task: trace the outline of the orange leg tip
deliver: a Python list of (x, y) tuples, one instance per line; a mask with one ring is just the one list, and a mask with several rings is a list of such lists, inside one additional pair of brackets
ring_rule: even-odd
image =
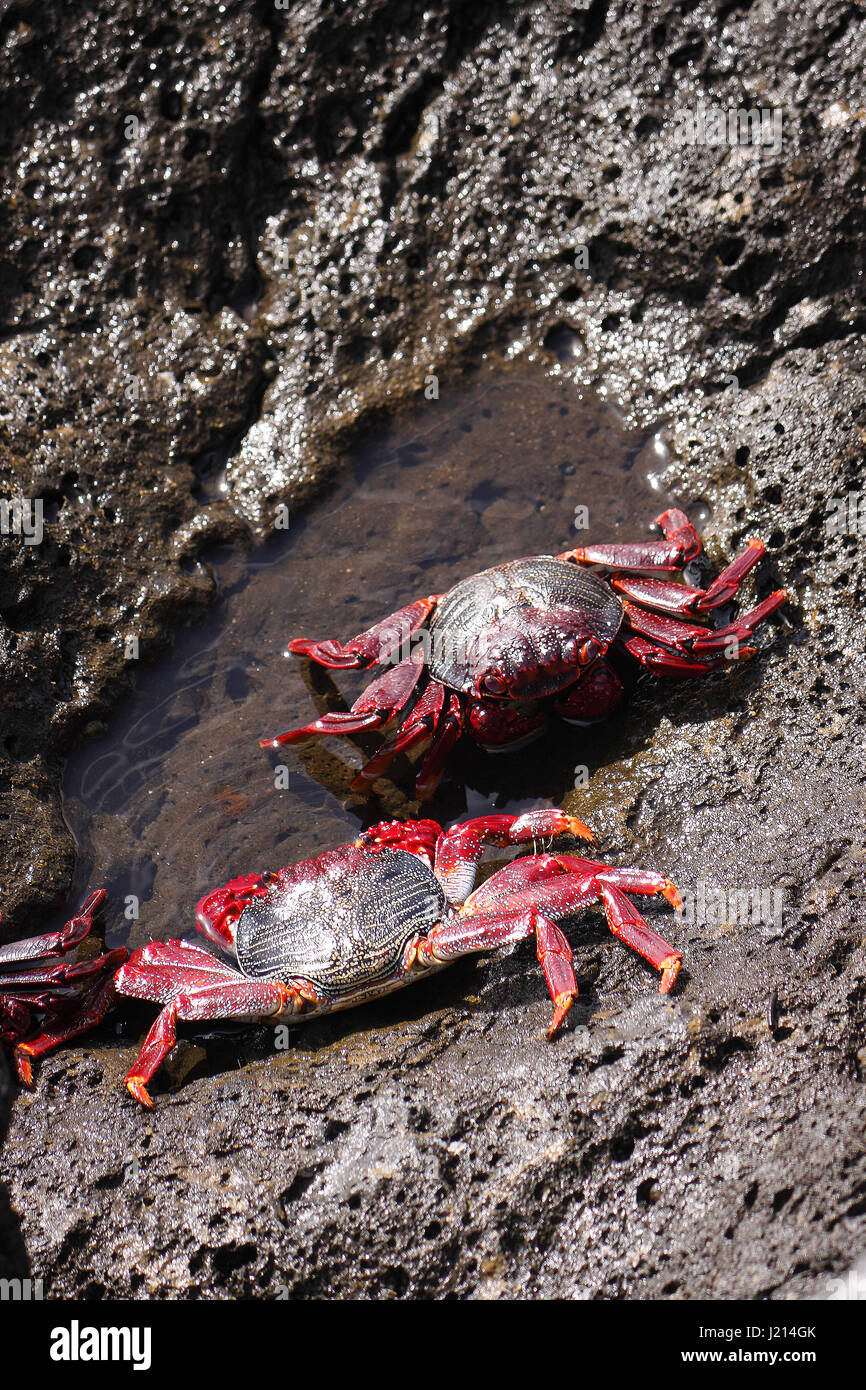
[(137, 1076), (129, 1076), (126, 1080), (126, 1086), (132, 1096), (144, 1106), (149, 1109), (153, 1109), (153, 1102), (147, 1090), (143, 1079)]
[(667, 958), (661, 965), (661, 974), (660, 993), (669, 994), (674, 988), (682, 963), (682, 957), (678, 953)]
[(592, 844), (596, 844), (596, 838), (590, 827), (576, 817), (568, 817), (568, 830), (574, 837), (583, 839)]
[(662, 895), (665, 899), (674, 909), (678, 913), (682, 913), (684, 909), (683, 900), (676, 886), (670, 880), (666, 880), (662, 890)]
[(16, 1070), (20, 1083), (28, 1089), (34, 1090), (34, 1083), (29, 1053), (26, 1043), (18, 1046), (15, 1051)]
[(547, 1031), (547, 1039), (551, 1041), (558, 1031), (574, 1000), (576, 991), (557, 995), (554, 1002), (555, 1006), (553, 1018)]

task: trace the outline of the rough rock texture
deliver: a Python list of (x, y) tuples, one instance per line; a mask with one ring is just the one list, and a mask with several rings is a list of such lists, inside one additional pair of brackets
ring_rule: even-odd
[[(622, 858), (663, 865), (675, 880), (783, 890), (782, 926), (684, 926), (689, 972), (672, 1000), (649, 993), (648, 973), (599, 931), (572, 1029), (557, 1047), (538, 1045), (548, 1006), (530, 954), (456, 970), (357, 1019), (314, 1026), (276, 1060), (255, 1034), (245, 1070), (181, 1086), (148, 1122), (112, 1090), (127, 1059), (103, 1040), (47, 1062), (36, 1098), (19, 1100), (3, 1161), (35, 1270), (54, 1293), (455, 1295), (782, 1296), (820, 1291), (866, 1242), (865, 920), (862, 905), (863, 539), (856, 522), (828, 527), (828, 500), (857, 492), (866, 436), (862, 299), (866, 114), (861, 108), (866, 19), (853, 3), (504, 5), (309, 2), (282, 12), (269, 4), (12, 7), (0, 22), (4, 84), (0, 494), (45, 500), (46, 541), (1, 537), (2, 729), (0, 772), (4, 930), (33, 921), (64, 896), (73, 860), (56, 792), (61, 758), (122, 687), (127, 637), (148, 654), (213, 594), (202, 547), (270, 529), (277, 503), (302, 501), (372, 416), (493, 342), (542, 353), (581, 383), (604, 383), (633, 425), (665, 420), (675, 455), (664, 480), (711, 502), (713, 533), (729, 550), (757, 531), (798, 601), (766, 659), (725, 687), (644, 693), (578, 805)], [(776, 148), (677, 147), (675, 112), (705, 106), (778, 108), (783, 134)]]
[[(0, 1178), (0, 1279), (27, 1278), (29, 1272), (27, 1255), (20, 1229), (19, 1221), (11, 1205), (8, 1187)], [(0, 1147), (6, 1134), (14, 1093), (13, 1084), (4, 1055), (0, 1052)]]

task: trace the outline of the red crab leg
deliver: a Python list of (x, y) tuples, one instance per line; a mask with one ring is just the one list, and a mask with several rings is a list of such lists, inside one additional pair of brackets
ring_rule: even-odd
[(288, 1011), (295, 992), (279, 981), (253, 980), (214, 960), (207, 952), (173, 941), (166, 943), (154, 943), (133, 955), (116, 977), (116, 992), (165, 1004), (147, 1035), (138, 1058), (126, 1077), (126, 1085), (132, 1095), (145, 1106), (153, 1106), (146, 1085), (176, 1043), (176, 1021), (224, 1019), (235, 1021), (258, 1021)]
[(441, 595), (432, 595), (407, 605), (344, 644), (334, 640), (293, 639), (288, 645), (289, 652), (310, 657), (323, 666), (334, 669), (368, 667), (375, 664), (383, 664), (395, 649), (399, 648), (425, 622)]
[[(564, 873), (547, 877), (548, 863), (543, 870), (543, 877), (509, 895), (507, 907), (480, 908), (482, 901), (490, 901), (494, 884), (501, 889), (505, 876), (522, 865), (509, 866), (487, 881), (484, 900), (480, 891), (459, 914), (433, 929), (417, 948), (421, 963), (445, 962), (464, 954), (495, 949), (527, 935), (533, 928), (534, 914), (542, 913), (552, 921), (571, 916), (596, 901), (602, 901), (610, 929), (661, 972), (660, 992), (671, 992), (681, 964), (682, 954), (652, 930), (616, 883), (624, 881), (636, 892), (660, 892), (680, 898), (672, 884), (649, 871), (611, 869), (572, 857), (557, 856)], [(575, 867), (587, 863), (587, 871)]]
[(431, 744), (423, 760), (416, 782), (416, 793), (420, 802), (429, 801), (436, 791), (451, 751), (463, 732), (463, 705), (458, 695), (451, 693), (447, 706), (439, 718)]
[(617, 937), (635, 950), (661, 973), (660, 993), (669, 994), (674, 987), (682, 962), (682, 954), (651, 928), (624, 893), (614, 885), (602, 881), (600, 885), (608, 923), (612, 931)]
[(692, 588), (677, 581), (660, 579), (637, 575), (627, 576), (614, 573), (609, 578), (609, 583), (617, 592), (647, 608), (666, 613), (685, 616), (695, 614), (699, 600), (705, 596), (706, 591), (698, 588)]
[(702, 548), (700, 538), (684, 513), (678, 509), (668, 509), (655, 519), (654, 524), (662, 528), (666, 540), (628, 543), (610, 543), (577, 548), (562, 553), (558, 558), (580, 563), (597, 564), (620, 570), (660, 570), (667, 571), (679, 569), (699, 554)]
[(554, 1037), (578, 993), (573, 964), (573, 956), (569, 943), (555, 922), (538, 912), (534, 913), (537, 957), (541, 965), (550, 994), (554, 1002), (554, 1013), (546, 1035), (549, 1040)]
[(43, 959), (47, 957), (64, 954), (86, 938), (92, 926), (92, 919), (106, 897), (105, 890), (97, 890), (86, 899), (76, 915), (69, 920), (61, 930), (12, 942), (0, 947), (0, 965), (18, 961)]
[(732, 561), (706, 590), (691, 588), (676, 582), (644, 577), (612, 575), (609, 582), (618, 591), (644, 606), (664, 612), (682, 615), (704, 613), (734, 598), (743, 579), (765, 552), (764, 544), (759, 539), (751, 539), (741, 554)]
[(683, 904), (676, 886), (658, 872), (631, 867), (617, 868), (582, 857), (566, 854), (549, 854), (522, 858), (496, 872), (472, 894), (467, 905), (473, 911), (501, 903), (504, 894), (510, 896), (524, 888), (567, 874), (581, 876), (607, 882), (625, 891), (644, 896), (661, 896), (677, 911), (681, 911)]
[(613, 670), (603, 659), (599, 659), (587, 672), (576, 685), (566, 690), (553, 705), (554, 712), (567, 722), (579, 724), (594, 721), (605, 716), (622, 701), (624, 693), (623, 686)]
[(279, 982), (257, 981), (236, 977), (233, 982), (226, 981), (203, 986), (193, 992), (180, 994), (162, 1009), (146, 1038), (138, 1058), (125, 1079), (130, 1094), (144, 1105), (152, 1109), (152, 1101), (147, 1090), (147, 1083), (176, 1044), (176, 1022), (220, 1019), (242, 1022), (258, 1021), (281, 1014), (286, 1008), (290, 992)]
[(667, 616), (650, 613), (626, 601), (624, 607), (632, 630), (653, 642), (670, 646), (684, 653), (698, 655), (715, 652), (721, 652), (737, 643), (745, 642), (752, 636), (757, 626), (786, 601), (787, 596), (784, 590), (774, 592), (747, 614), (720, 629), (712, 630)]
[(654, 644), (638, 636), (623, 641), (624, 648), (644, 667), (656, 675), (677, 679), (685, 679), (723, 669), (735, 661), (748, 660), (757, 655), (757, 649), (749, 646), (739, 647), (736, 654), (688, 658), (671, 651), (664, 651)]
[(493, 950), (535, 934), (537, 954), (554, 1004), (554, 1015), (548, 1030), (548, 1038), (553, 1038), (577, 993), (570, 946), (555, 922), (533, 907), (488, 914), (485, 919), (461, 916), (433, 929), (427, 938), (422, 938), (418, 944), (418, 959), (428, 965), (446, 963), (461, 955)]
[[(224, 978), (227, 970), (234, 969), (223, 961), (198, 946), (176, 939), (165, 941), (154, 941), (134, 953), (127, 966), (129, 973), (124, 979), (131, 979), (133, 971), (147, 968), (149, 982), (153, 984), (161, 977), (168, 983), (177, 981), (179, 970), (192, 970), (202, 977), (210, 976)], [(172, 998), (177, 989), (171, 989), (165, 996), (166, 1000)], [(145, 997), (153, 1000), (156, 996), (149, 992)]]
[(562, 875), (567, 872), (561, 857), (550, 853), (522, 857), (498, 870), (479, 887), (473, 891), (463, 906), (462, 911), (474, 913), (483, 907), (495, 908), (522, 890)]
[(0, 973), (0, 986), (4, 990), (15, 990), (17, 995), (25, 990), (36, 1002), (40, 996), (47, 998), (52, 994), (74, 996), (74, 991), (71, 987), (83, 980), (88, 980), (103, 973), (108, 964), (118, 964), (127, 957), (124, 949), (119, 960), (115, 959), (117, 952), (113, 951), (89, 960), (37, 967), (23, 970), (16, 974)]
[(748, 541), (745, 550), (731, 562), (708, 587), (695, 604), (698, 611), (705, 611), (731, 600), (737, 592), (740, 584), (745, 576), (763, 555), (766, 549), (763, 544), (757, 537)]
[(464, 822), (445, 832), (437, 845), (434, 872), (445, 891), (449, 902), (455, 905), (464, 902), (473, 889), (477, 868), (485, 849), (492, 847), (502, 848), (522, 845), (538, 839), (563, 835), (570, 835), (594, 843), (593, 833), (582, 821), (556, 808), (541, 808), (518, 815), (492, 815)]
[(260, 740), (260, 748), (302, 743), (315, 736), (342, 735), (380, 728), (388, 723), (405, 707), (415, 688), (423, 671), (423, 654), (419, 650), (375, 679), (354, 703), (350, 711), (328, 713), (306, 726), (285, 732), (277, 736)]
[(119, 994), (161, 1003), (173, 1001), (179, 994), (196, 990), (205, 985), (214, 983), (214, 976), (220, 982), (234, 982), (242, 978), (236, 968), (222, 961), (201, 947), (173, 939), (165, 942), (155, 941), (134, 952), (115, 977), (115, 987)]
[(623, 605), (631, 630), (653, 643), (671, 647), (686, 654), (690, 653), (696, 640), (710, 634), (707, 628), (688, 623), (672, 617), (650, 613), (626, 601)]
[(4, 997), (0, 994), (0, 1042), (11, 1042), (18, 1039), (28, 1030), (31, 1020), (31, 1013), (27, 1003), (20, 998)]
[(785, 590), (776, 590), (754, 608), (724, 627), (711, 631), (704, 630), (692, 644), (692, 650), (697, 654), (728, 648), (734, 643), (747, 641), (761, 623), (787, 601), (787, 594)]
[(438, 728), (443, 711), (450, 714), (451, 702), (443, 685), (431, 680), (401, 726), (391, 737), (384, 741), (377, 751), (350, 783), (350, 788), (354, 791), (366, 792), (387, 769), (399, 754), (405, 752), (420, 743), (429, 742)]
[(15, 1050), (16, 1069), (21, 1083), (32, 1090), (33, 1083), (31, 1062), (50, 1050), (98, 1025), (106, 1015), (115, 1000), (114, 967), (125, 960), (127, 953), (125, 948), (117, 948), (99, 958), (98, 962), (87, 963), (112, 971), (106, 979), (86, 993), (77, 1001), (75, 1014), (69, 1021), (18, 1045)]

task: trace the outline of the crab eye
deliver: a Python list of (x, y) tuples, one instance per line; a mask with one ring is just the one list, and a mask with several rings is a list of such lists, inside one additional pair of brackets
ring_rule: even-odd
[(578, 651), (578, 660), (581, 666), (585, 666), (596, 659), (599, 654), (601, 649), (597, 643), (593, 640), (589, 639), (582, 644)]
[(481, 688), (487, 693), (493, 695), (501, 695), (505, 693), (507, 688), (504, 681), (498, 676), (489, 674), (484, 677), (481, 683)]

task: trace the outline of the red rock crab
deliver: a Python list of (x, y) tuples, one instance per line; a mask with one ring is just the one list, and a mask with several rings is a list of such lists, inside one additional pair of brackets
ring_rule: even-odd
[(682, 511), (670, 508), (655, 519), (665, 539), (633, 543), (598, 544), (505, 563), (471, 576), (446, 591), (413, 602), (347, 642), (298, 638), (288, 648), (332, 669), (386, 667), (346, 713), (327, 713), (307, 725), (261, 741), (262, 748), (301, 743), (313, 737), (382, 729), (399, 719), (400, 724), (351, 783), (354, 790), (367, 791), (400, 752), (428, 745), (415, 786), (422, 801), (433, 794), (453, 746), (464, 730), (491, 751), (520, 745), (543, 731), (551, 711), (572, 723), (587, 723), (604, 716), (623, 699), (623, 686), (609, 658), (616, 653), (660, 677), (695, 678), (756, 654), (748, 642), (757, 626), (787, 599), (783, 589), (771, 594), (744, 616), (716, 629), (706, 624), (714, 611), (734, 598), (741, 582), (764, 553), (762, 541), (753, 539), (705, 590), (655, 576), (660, 572), (681, 571), (702, 552), (701, 539)]
[[(432, 820), (381, 823), (364, 831), (355, 842), (281, 870), (241, 876), (201, 898), (197, 908), (197, 928), (219, 952), (180, 940), (150, 942), (113, 973), (126, 951), (118, 949), (81, 966), (65, 965), (0, 978), (0, 1015), (16, 1024), (2, 1039), (15, 1054), (21, 1080), (31, 1085), (30, 1060), (99, 1023), (119, 994), (163, 1005), (125, 1081), (133, 1097), (150, 1106), (147, 1085), (176, 1043), (177, 1022), (215, 1020), (293, 1022), (344, 1009), (392, 991), (472, 953), (492, 951), (531, 936), (555, 1007), (547, 1037), (556, 1034), (577, 993), (571, 948), (557, 923), (600, 901), (612, 932), (660, 971), (663, 994), (674, 988), (682, 955), (651, 928), (625, 894), (661, 896), (678, 911), (682, 905), (676, 887), (659, 873), (636, 868), (617, 868), (571, 853), (532, 853), (499, 869), (473, 892), (478, 865), (486, 848), (515, 848), (563, 834), (593, 842), (591, 831), (579, 820), (556, 808), (475, 818), (445, 830)], [(95, 892), (62, 932), (6, 946), (6, 963), (69, 950), (89, 932), (92, 914), (106, 895)], [(29, 1009), (35, 1000), (39, 1010), (18, 1018), (17, 1006)], [(67, 980), (87, 985), (64, 994)]]
[(571, 949), (557, 922), (601, 901), (611, 930), (660, 971), (663, 994), (674, 988), (682, 955), (646, 923), (625, 893), (662, 897), (679, 911), (682, 904), (675, 886), (661, 874), (636, 868), (615, 868), (571, 854), (531, 854), (503, 867), (472, 892), (479, 861), (486, 847), (516, 847), (541, 838), (567, 834), (592, 841), (592, 834), (582, 822), (557, 809), (541, 809), (518, 815), (493, 815), (461, 823), (444, 832), (434, 820), (381, 823), (363, 832), (355, 842), (274, 873), (253, 874), (235, 879), (201, 900), (196, 911), (199, 930), (231, 960), (225, 963), (208, 950), (177, 940), (153, 943), (133, 953), (114, 978), (117, 992), (163, 1005), (125, 1082), (133, 1097), (150, 1106), (147, 1084), (176, 1043), (176, 1026), (179, 1020), (298, 1021), (353, 1006), (401, 987), (470, 953), (491, 951), (531, 935), (555, 1007), (547, 1037), (555, 1035), (577, 993)]

